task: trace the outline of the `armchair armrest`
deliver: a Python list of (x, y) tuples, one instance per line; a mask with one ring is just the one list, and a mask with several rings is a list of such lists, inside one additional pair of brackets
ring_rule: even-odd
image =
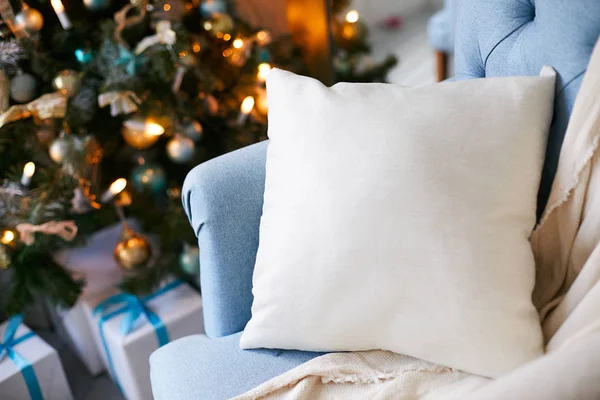
[(263, 201), (267, 142), (262, 142), (224, 155), (197, 166), (187, 176), (183, 186), (182, 195), (184, 209), (197, 236), (200, 249), (201, 283), (206, 334), (211, 337), (219, 337), (229, 335), (243, 330), (251, 316), (252, 294), (252, 276), (258, 244), (259, 228)]

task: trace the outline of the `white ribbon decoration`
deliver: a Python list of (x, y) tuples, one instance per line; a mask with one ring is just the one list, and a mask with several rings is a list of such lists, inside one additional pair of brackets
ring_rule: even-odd
[(138, 110), (138, 106), (142, 103), (141, 99), (132, 91), (110, 91), (100, 94), (98, 97), (98, 103), (101, 109), (109, 104), (111, 107), (111, 116), (114, 117), (121, 114), (129, 114)]
[(141, 40), (138, 44), (135, 49), (135, 53), (137, 56), (152, 46), (160, 43), (168, 46), (172, 46), (176, 41), (176, 33), (171, 28), (171, 22), (167, 20), (161, 20), (156, 25), (156, 34), (147, 37)]

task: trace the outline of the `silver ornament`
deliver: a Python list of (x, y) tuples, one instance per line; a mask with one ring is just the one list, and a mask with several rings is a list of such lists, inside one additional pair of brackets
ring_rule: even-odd
[(42, 14), (37, 10), (30, 7), (26, 7), (20, 12), (15, 16), (15, 21), (17, 26), (21, 29), (23, 29), (30, 33), (34, 33), (39, 32), (42, 28), (44, 23), (44, 19)]
[(190, 275), (194, 275), (198, 274), (200, 270), (199, 249), (198, 247), (193, 247), (186, 244), (179, 258), (180, 266), (183, 272)]
[(191, 160), (193, 156), (195, 147), (193, 141), (189, 138), (181, 135), (177, 135), (168, 142), (166, 147), (167, 153), (172, 162), (179, 163), (185, 163)]
[(76, 94), (80, 86), (81, 80), (80, 76), (75, 70), (66, 69), (61, 71), (54, 77), (53, 82), (53, 87), (64, 95), (71, 97)]
[(10, 85), (10, 93), (13, 100), (19, 103), (25, 103), (30, 101), (34, 99), (36, 92), (37, 83), (34, 77), (27, 73), (20, 73), (13, 78)]
[(192, 121), (184, 125), (184, 131), (187, 137), (191, 139), (195, 142), (197, 142), (202, 138), (203, 134), (203, 128), (199, 121), (193, 120)]
[(53, 141), (49, 148), (49, 154), (51, 159), (58, 164), (62, 164), (67, 156), (71, 150), (72, 143), (66, 137), (60, 137)]
[(83, 4), (84, 4), (86, 8), (92, 11), (100, 11), (105, 10), (110, 7), (112, 1), (108, 0), (83, 0)]

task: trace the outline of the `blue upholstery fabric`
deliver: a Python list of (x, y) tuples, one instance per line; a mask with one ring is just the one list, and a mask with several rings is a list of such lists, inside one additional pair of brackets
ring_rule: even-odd
[(200, 250), (201, 281), (206, 334), (211, 337), (219, 337), (242, 331), (251, 316), (252, 292), (252, 276), (258, 244), (258, 233), (263, 200), (267, 143), (263, 142), (225, 155), (204, 163), (193, 169), (187, 177), (182, 190), (184, 208), (197, 235)]
[(454, 49), (456, 18), (456, 11), (458, 0), (444, 0), (444, 7), (429, 19), (427, 29), (430, 43), (434, 49), (448, 53), (452, 53)]
[(216, 339), (211, 339), (203, 335), (194, 335), (177, 340), (164, 346), (153, 353), (150, 358), (152, 386), (155, 400), (196, 400), (207, 399), (214, 400), (227, 399), (245, 392), (273, 377), (281, 374), (321, 354), (307, 352), (263, 349), (251, 350), (240, 350), (239, 345), (240, 333)]
[(559, 154), (571, 111), (594, 46), (600, 34), (600, 0), (460, 0), (458, 26), (455, 49), (456, 79), (502, 76), (537, 75), (544, 64), (554, 67), (559, 74), (556, 92), (555, 113), (548, 140), (546, 158), (538, 198), (538, 215), (546, 203), (557, 166)]

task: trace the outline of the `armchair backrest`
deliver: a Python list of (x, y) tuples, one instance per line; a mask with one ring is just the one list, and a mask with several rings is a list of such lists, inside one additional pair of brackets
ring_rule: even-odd
[(558, 73), (555, 102), (555, 112), (548, 140), (546, 158), (538, 198), (538, 215), (546, 203), (557, 167), (559, 154), (571, 111), (594, 46), (600, 35), (600, 0), (461, 0), (459, 4), (455, 51), (456, 77), (460, 79), (501, 76), (538, 75), (543, 64), (552, 66)]

